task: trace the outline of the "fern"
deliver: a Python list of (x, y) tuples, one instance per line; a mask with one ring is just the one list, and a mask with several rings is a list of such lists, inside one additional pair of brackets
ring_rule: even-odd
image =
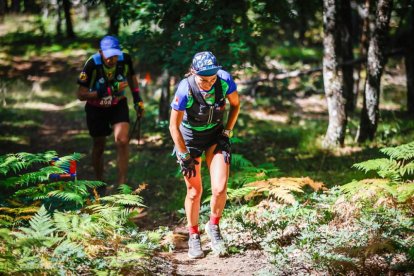
[(29, 222), (30, 227), (23, 227), (19, 228), (20, 232), (15, 232), (13, 233), (18, 239), (19, 244), (23, 246), (42, 245), (49, 247), (55, 244), (61, 240), (61, 238), (55, 237), (52, 235), (56, 229), (54, 225), (53, 221), (44, 206), (42, 206)]
[(84, 203), (84, 198), (79, 194), (75, 192), (71, 192), (67, 191), (55, 190), (57, 191), (52, 191), (48, 193), (48, 196), (51, 197), (56, 197), (63, 200), (64, 201), (70, 201), (80, 205), (83, 205)]
[(58, 155), (55, 151), (48, 151), (44, 153), (34, 154), (22, 152), (23, 153), (9, 154), (0, 156), (0, 174), (6, 175), (11, 171), (15, 173), (24, 169), (29, 168), (32, 164), (37, 163), (48, 163)]
[(407, 161), (413, 159), (414, 159), (414, 142), (410, 142), (412, 143), (405, 144), (395, 147), (389, 147), (381, 149), (380, 151), (394, 159), (399, 160), (403, 160)]
[(391, 182), (386, 179), (365, 179), (360, 181), (354, 181), (350, 183), (344, 185), (340, 188), (343, 192), (349, 196), (358, 196), (354, 199), (360, 200), (373, 199), (381, 200), (382, 197), (389, 197), (393, 198), (396, 202), (400, 203), (404, 203), (414, 198), (414, 183), (397, 183)]
[(131, 187), (125, 184), (121, 184), (118, 188), (118, 191), (122, 194), (132, 194), (133, 191)]
[(408, 183), (404, 185), (400, 185), (397, 189), (397, 198), (399, 202), (406, 202), (410, 200), (410, 199), (414, 199), (414, 183)]
[(341, 188), (344, 192), (350, 195), (355, 195), (359, 193), (360, 198), (365, 199), (374, 197), (371, 193), (375, 193), (376, 198), (383, 196), (390, 198), (399, 203), (409, 203), (414, 196), (414, 189), (412, 183), (407, 181), (407, 177), (414, 175), (414, 161), (409, 161), (414, 158), (414, 142), (395, 147), (390, 147), (379, 150), (390, 157), (389, 159), (384, 158), (378, 159), (374, 159), (352, 165), (356, 168), (365, 172), (374, 171), (384, 180), (372, 179), (367, 179), (359, 181), (354, 181), (345, 185)]
[(247, 159), (241, 155), (239, 154), (232, 154), (232, 161), (231, 166), (232, 164), (232, 169), (236, 170), (239, 169), (243, 168), (244, 169), (250, 167), (254, 167), (252, 163)]
[(143, 205), (143, 198), (137, 195), (127, 194), (114, 194), (116, 195), (106, 196), (99, 199), (103, 202), (110, 203), (113, 205), (130, 206), (141, 207), (145, 207), (147, 206)]
[(17, 178), (15, 177), (10, 177), (3, 181), (5, 182), (0, 183), (3, 186), (7, 187), (11, 187), (21, 185), (19, 186), (25, 185), (36, 184), (48, 181), (49, 179), (49, 175), (55, 173), (64, 173), (64, 170), (55, 166), (47, 166), (49, 167), (41, 168), (39, 171), (26, 173)]
[(302, 178), (289, 178), (283, 177), (281, 178), (273, 178), (265, 180), (256, 181), (245, 185), (243, 188), (235, 190), (230, 190), (231, 198), (237, 198), (236, 195), (244, 197), (244, 199), (249, 200), (255, 197), (267, 195), (286, 203), (291, 204), (296, 202), (295, 198), (292, 193), (293, 192), (303, 193), (303, 187), (308, 186), (316, 191), (321, 190), (326, 188), (323, 183), (314, 181), (308, 177)]

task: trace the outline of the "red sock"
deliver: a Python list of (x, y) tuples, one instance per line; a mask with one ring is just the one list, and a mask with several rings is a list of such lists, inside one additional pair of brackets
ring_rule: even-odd
[(190, 236), (192, 234), (199, 234), (199, 232), (198, 225), (194, 225), (196, 226), (190, 226), (188, 227), (189, 231)]
[(210, 217), (210, 224), (217, 225), (218, 225), (221, 217), (217, 217), (212, 215)]

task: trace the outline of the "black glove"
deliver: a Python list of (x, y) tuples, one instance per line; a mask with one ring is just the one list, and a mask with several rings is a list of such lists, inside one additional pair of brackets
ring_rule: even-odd
[(195, 166), (199, 164), (199, 162), (193, 158), (191, 157), (185, 160), (179, 158), (177, 162), (180, 164), (181, 170), (181, 172), (184, 176), (189, 178), (197, 176), (196, 175), (196, 171)]
[(224, 135), (220, 135), (218, 139), (217, 145), (215, 150), (214, 153), (221, 152), (223, 155), (225, 163), (230, 164), (231, 164), (231, 145), (229, 137), (228, 137)]

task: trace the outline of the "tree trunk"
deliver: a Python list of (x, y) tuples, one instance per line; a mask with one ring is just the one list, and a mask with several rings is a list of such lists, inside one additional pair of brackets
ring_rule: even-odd
[[(368, 47), (369, 37), (369, 16), (370, 4), (370, 0), (365, 0), (364, 6), (362, 8), (358, 8), (358, 14), (361, 19), (362, 23), (362, 29), (360, 33), (359, 54), (360, 58), (362, 57), (366, 57)], [(357, 76), (354, 87), (354, 100), (353, 104), (355, 109), (357, 102), (358, 95), (359, 93), (360, 83), (365, 81), (362, 76), (362, 72), (364, 69), (364, 63), (358, 63), (356, 68)]]
[(20, 8), (20, 0), (12, 0), (11, 9), (12, 12), (15, 13), (19, 13), (21, 9)]
[(0, 23), (3, 23), (4, 21), (4, 17), (6, 13), (7, 4), (6, 2), (8, 1), (4, 0), (0, 0)]
[(70, 0), (63, 0), (63, 7), (65, 16), (66, 28), (66, 33), (68, 38), (74, 38), (76, 37), (74, 32), (73, 27), (71, 15), (71, 4)]
[(330, 148), (344, 145), (345, 132), (347, 122), (346, 109), (345, 110), (346, 99), (344, 94), (343, 73), (340, 65), (339, 67), (341, 54), (340, 49), (340, 33), (338, 21), (340, 6), (340, 2), (337, 0), (324, 0), (323, 14), (324, 36), (323, 43), (324, 47), (323, 68), (323, 76), (325, 93), (327, 100), (329, 116), (329, 125), (322, 146), (325, 148)]
[(162, 87), (159, 105), (159, 121), (167, 121), (169, 120), (170, 100), (170, 76), (167, 70), (165, 70), (162, 75)]
[(117, 4), (112, 1), (108, 0), (105, 0), (105, 4), (107, 12), (109, 19), (109, 26), (108, 33), (112, 35), (118, 35), (120, 26), (120, 20), (119, 16), (120, 12), (119, 7)]
[(392, 0), (379, 0), (377, 6), (374, 19), (370, 24), (371, 28), (371, 37), (369, 43), (367, 62), (367, 81), (366, 81), (359, 129), (357, 139), (359, 143), (365, 142), (368, 139), (373, 140), (374, 138), (378, 123), (379, 117), (379, 107), (380, 85), (381, 78), (386, 61), (386, 57), (384, 54), (388, 36), (389, 24), (392, 7)]
[(407, 93), (407, 107), (408, 113), (412, 116), (414, 116), (414, 56), (413, 52), (414, 46), (414, 39), (413, 41), (414, 33), (414, 6), (411, 6), (411, 19), (408, 34), (406, 37), (405, 62), (406, 71)]
[(62, 36), (62, 0), (58, 0), (56, 3), (57, 20), (56, 23), (56, 33), (58, 37)]
[(24, 12), (29, 13), (36, 14), (40, 12), (40, 7), (36, 2), (35, 0), (25, 0), (24, 3)]
[[(352, 25), (351, 8), (349, 0), (340, 0), (340, 17), (341, 47), (341, 51), (342, 61), (351, 61), (354, 59), (353, 52), (352, 29)], [(353, 90), (354, 82), (353, 73), (354, 65), (346, 63), (342, 68), (343, 72), (343, 76), (344, 94), (346, 98), (346, 108), (347, 114), (354, 111), (355, 107), (354, 102), (354, 94)]]

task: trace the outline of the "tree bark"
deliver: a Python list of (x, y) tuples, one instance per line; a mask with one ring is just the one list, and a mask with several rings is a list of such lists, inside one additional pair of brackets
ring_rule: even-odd
[(339, 146), (343, 146), (344, 142), (347, 119), (345, 106), (346, 100), (344, 93), (343, 74), (341, 67), (339, 66), (341, 54), (340, 49), (340, 33), (338, 21), (340, 2), (337, 0), (324, 0), (323, 13), (324, 36), (323, 43), (324, 47), (323, 66), (323, 76), (325, 93), (327, 100), (329, 116), (329, 124), (322, 146), (325, 148), (330, 148)]
[(412, 116), (414, 116), (414, 56), (413, 52), (414, 46), (414, 39), (413, 41), (414, 33), (414, 6), (411, 6), (411, 20), (409, 23), (409, 29), (408, 33), (406, 37), (405, 58), (406, 75), (407, 91), (407, 107), (408, 113)]
[(63, 1), (59, 0), (56, 3), (56, 11), (57, 15), (56, 28), (56, 33), (58, 37), (62, 36), (62, 2)]
[(19, 13), (21, 9), (20, 8), (20, 0), (12, 0), (11, 7), (11, 11), (14, 13)]
[[(352, 27), (352, 22), (350, 0), (340, 0), (340, 15), (341, 47), (341, 55), (343, 61), (352, 61), (354, 58), (353, 54)], [(347, 64), (342, 67), (343, 72), (343, 76), (344, 94), (346, 98), (346, 108), (347, 114), (354, 111), (355, 107), (354, 102), (354, 91), (353, 93), (354, 79), (353, 74), (354, 68), (353, 64)]]
[(367, 140), (374, 140), (379, 118), (379, 106), (380, 86), (381, 78), (386, 61), (385, 50), (387, 43), (389, 24), (392, 7), (392, 0), (379, 0), (376, 9), (375, 16), (370, 24), (371, 28), (371, 37), (369, 43), (367, 62), (367, 81), (366, 81), (359, 129), (357, 137), (357, 141), (361, 143)]
[(63, 0), (63, 7), (65, 16), (66, 28), (66, 33), (68, 38), (74, 38), (76, 37), (74, 32), (73, 27), (71, 13), (71, 4), (70, 0)]
[(109, 19), (109, 26), (108, 33), (113, 35), (117, 35), (119, 34), (120, 22), (119, 13), (120, 15), (119, 6), (114, 2), (109, 0), (105, 0), (105, 5)]
[[(358, 8), (358, 14), (361, 19), (362, 23), (362, 29), (360, 35), (359, 45), (360, 45), (359, 49), (359, 53), (360, 57), (365, 57), (367, 53), (369, 38), (369, 16), (370, 4), (370, 0), (365, 0), (364, 6), (362, 8)], [(362, 72), (365, 68), (364, 63), (358, 63), (356, 69), (357, 73), (357, 77), (355, 82), (354, 91), (354, 100), (353, 104), (355, 109), (357, 103), (357, 99), (359, 94), (360, 83), (365, 81), (362, 76)], [(365, 83), (364, 86), (365, 88)]]
[(170, 76), (167, 70), (165, 70), (162, 75), (162, 86), (159, 105), (159, 121), (167, 121), (169, 120), (170, 100)]
[(3, 23), (4, 21), (4, 17), (6, 13), (7, 3), (7, 1), (5, 0), (0, 0), (0, 23)]

